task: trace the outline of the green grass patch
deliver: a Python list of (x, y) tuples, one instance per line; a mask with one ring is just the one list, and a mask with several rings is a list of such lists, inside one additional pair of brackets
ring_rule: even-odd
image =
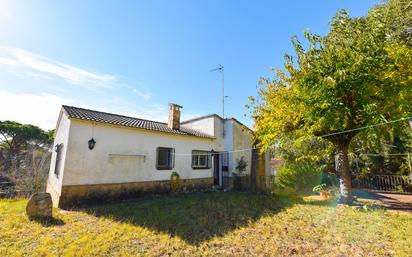
[(409, 256), (412, 251), (412, 214), (380, 210), (361, 210), (339, 207), (330, 202), (320, 202), (308, 198), (298, 199), (232, 192), (234, 193), (210, 193), (152, 197), (112, 204), (98, 205), (85, 209), (69, 211), (54, 210), (55, 219), (49, 223), (39, 223), (29, 220), (25, 214), (25, 206), (28, 200), (0, 200), (0, 256), (147, 256), (172, 255), (176, 256), (223, 255), (268, 255), (287, 256), (291, 255), (310, 256)]

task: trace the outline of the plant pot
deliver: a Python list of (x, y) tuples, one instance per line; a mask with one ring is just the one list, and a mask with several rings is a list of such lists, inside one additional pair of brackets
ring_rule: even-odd
[(320, 196), (322, 200), (328, 200), (330, 196), (329, 192), (320, 192)]

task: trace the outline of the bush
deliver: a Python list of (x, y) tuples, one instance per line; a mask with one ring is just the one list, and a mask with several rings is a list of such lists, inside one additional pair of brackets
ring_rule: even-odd
[(280, 169), (278, 173), (279, 181), (279, 186), (282, 188), (291, 188), (295, 189), (298, 193), (307, 193), (312, 192), (313, 187), (320, 184), (321, 178), (321, 174), (320, 169), (313, 164), (309, 162), (305, 161), (298, 161), (294, 162), (288, 162)]
[(171, 191), (174, 193), (176, 193), (180, 191), (181, 186), (181, 182), (180, 175), (176, 172), (172, 172), (170, 180)]
[[(50, 164), (51, 152), (43, 149), (29, 148), (29, 149), (14, 157), (4, 162), (2, 166), (0, 166), (1, 175), (5, 177), (12, 182), (13, 186), (9, 188), (14, 193), (29, 195), (36, 192), (41, 192), (46, 190), (46, 185)], [(8, 163), (6, 166), (4, 163)]]
[(329, 188), (328, 188), (326, 184), (321, 184), (316, 186), (313, 188), (314, 193), (315, 192), (323, 192), (328, 191)]

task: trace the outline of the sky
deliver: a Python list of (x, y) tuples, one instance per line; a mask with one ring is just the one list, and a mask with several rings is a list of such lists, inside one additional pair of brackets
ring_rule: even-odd
[(328, 30), (328, 22), (339, 9), (348, 9), (353, 16), (363, 16), (374, 5), (381, 1), (363, 0), (260, 1), (228, 0), (138, 0), (134, 1), (96, 0), (39, 1), (0, 0), (0, 120), (9, 120), (37, 125), (44, 129), (54, 129), (62, 103), (75, 106), (147, 119), (167, 122), (168, 104), (172, 102), (183, 106), (182, 113), (183, 120), (213, 113), (221, 114), (221, 76), (219, 72), (209, 72), (220, 64), (225, 66), (225, 113), (227, 117), (234, 117), (250, 127), (252, 123), (245, 105), (249, 103), (248, 96), (256, 96), (258, 82), (261, 77), (272, 77), (271, 69), (282, 67), (284, 53), (293, 53), (291, 37), (296, 35), (301, 39), (305, 30), (324, 35)]

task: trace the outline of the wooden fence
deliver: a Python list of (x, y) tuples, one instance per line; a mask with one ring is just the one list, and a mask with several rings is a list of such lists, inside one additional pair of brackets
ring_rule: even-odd
[(361, 178), (355, 178), (353, 181), (353, 186), (356, 188), (369, 189), (382, 191), (395, 192), (407, 192), (412, 193), (412, 182), (411, 177), (407, 176), (385, 175), (377, 175)]
[(273, 190), (276, 185), (277, 185), (278, 179), (276, 176), (258, 176), (256, 179), (256, 188), (259, 190), (269, 191)]

